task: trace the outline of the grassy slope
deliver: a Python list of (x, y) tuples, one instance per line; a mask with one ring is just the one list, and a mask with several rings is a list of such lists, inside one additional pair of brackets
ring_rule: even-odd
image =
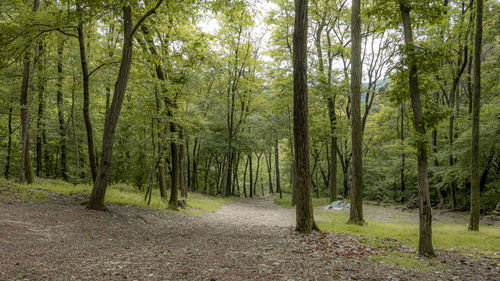
[[(90, 194), (92, 190), (92, 186), (83, 184), (75, 185), (59, 180), (41, 179), (37, 179), (34, 184), (30, 185), (16, 184), (0, 179), (0, 189), (5, 191), (0, 196), (8, 196), (14, 192), (17, 194), (18, 199), (30, 201), (43, 201), (47, 196), (42, 192), (37, 192), (36, 189), (69, 195), (76, 194)], [(207, 196), (197, 193), (189, 193), (187, 200), (187, 212), (200, 216), (204, 212), (214, 212), (219, 209), (225, 204), (231, 203), (240, 199), (234, 198), (224, 198)], [(106, 196), (106, 202), (147, 207), (147, 201), (144, 200), (144, 192), (122, 185), (112, 185), (107, 189)], [(149, 207), (157, 209), (166, 209), (168, 205), (168, 201), (161, 201), (158, 190), (153, 190), (152, 199)]]

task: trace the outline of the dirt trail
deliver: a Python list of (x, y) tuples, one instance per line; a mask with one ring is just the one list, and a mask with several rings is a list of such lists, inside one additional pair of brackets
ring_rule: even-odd
[(215, 213), (208, 216), (216, 220), (220, 220), (226, 223), (260, 226), (279, 227), (291, 227), (295, 225), (295, 210), (288, 208), (283, 208), (273, 204), (274, 196), (268, 196), (264, 197), (252, 198), (235, 203), (225, 205)]
[[(498, 266), (493, 265), (487, 270), (477, 262), (467, 260), (467, 264), (448, 262), (446, 268), (436, 273), (424, 273), (405, 270), (360, 258), (343, 257), (324, 250), (311, 247), (304, 243), (304, 239), (293, 231), (294, 219), (293, 210), (280, 208), (272, 204), (272, 198), (258, 198), (227, 205), (216, 213), (199, 216), (180, 214), (137, 207), (109, 204), (110, 212), (98, 212), (85, 209), (75, 198), (52, 194), (50, 202), (36, 203), (8, 202), (0, 199), (0, 280), (230, 280), (485, 280), (499, 273)], [(323, 239), (322, 234), (316, 233), (306, 239)], [(345, 238), (333, 236), (336, 240)]]

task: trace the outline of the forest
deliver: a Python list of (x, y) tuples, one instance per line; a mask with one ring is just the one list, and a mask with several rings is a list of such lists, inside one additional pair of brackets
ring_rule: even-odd
[[(350, 202), (341, 223), (363, 228), (377, 227), (370, 222), (373, 205), (394, 206), (403, 210), (415, 208), (415, 254), (427, 257), (443, 256), (437, 232), (438, 248), (433, 245), (433, 224), (436, 217), (461, 214), (462, 228), (488, 234), (493, 245), (500, 242), (500, 150), (500, 2), (496, 0), (351, 0), (194, 0), (180, 1), (158, 0), (131, 1), (115, 0), (5, 0), (0, 3), (0, 171), (0, 203), (16, 189), (54, 191), (60, 187), (65, 195), (79, 194), (84, 209), (115, 212), (124, 197), (111, 192), (118, 190), (137, 196), (140, 205), (176, 211), (203, 205), (250, 204), (269, 198), (295, 213), (290, 223), (298, 233), (331, 237), (323, 230), (338, 231), (325, 226), (321, 206), (339, 201)], [(500, 271), (497, 261), (490, 270)], [(496, 247), (487, 250), (498, 256)], [(91, 213), (96, 219), (101, 212)]]

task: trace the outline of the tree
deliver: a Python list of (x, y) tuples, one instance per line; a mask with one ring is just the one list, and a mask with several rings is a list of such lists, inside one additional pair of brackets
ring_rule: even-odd
[(427, 154), (427, 142), (426, 131), (419, 90), (419, 85), (417, 63), (415, 55), (415, 45), (413, 39), (413, 32), (411, 24), (410, 13), (411, 7), (407, 6), (407, 2), (399, 1), (399, 6), (401, 14), (403, 27), (406, 50), (408, 69), (409, 90), (413, 112), (413, 125), (417, 134), (418, 181), (419, 207), (419, 246), (418, 251), (420, 256), (435, 256), (432, 244), (432, 227), (431, 229), (432, 220), (428, 179), (427, 163), (428, 159)]
[(144, 14), (134, 26), (132, 22), (132, 7), (128, 5), (122, 7), (123, 17), (123, 32), (124, 34), (120, 67), (113, 95), (113, 97), (109, 113), (106, 119), (103, 138), (101, 157), (101, 161), (90, 199), (87, 206), (88, 208), (98, 210), (106, 210), (104, 202), (106, 190), (110, 178), (113, 153), (113, 148), (116, 129), (126, 89), (132, 61), (133, 39), (135, 33), (140, 26), (150, 15), (154, 14), (164, 0), (159, 0), (154, 7)]
[(294, 101), (294, 157), (294, 185), (296, 204), (296, 231), (306, 234), (318, 229), (314, 221), (311, 193), (311, 179), (309, 159), (309, 146), (308, 113), (307, 70), (307, 37), (308, 15), (308, 0), (295, 0), (295, 18), (293, 40), (293, 69)]
[(352, 180), (351, 203), (349, 223), (358, 224), (363, 224), (362, 199), (363, 179), (362, 156), (362, 138), (361, 115), (360, 107), (361, 97), (360, 93), (361, 89), (362, 63), (361, 65), (361, 19), (360, 14), (361, 4), (361, 0), (354, 0), (352, 5), (351, 28), (351, 104), (351, 120), (352, 124), (351, 128), (352, 148)]
[(472, 142), (471, 177), (471, 208), (470, 215), (469, 230), (475, 231), (479, 231), (480, 207), (480, 167), (479, 128), (480, 109), (481, 93), (481, 56), (482, 36), (483, 0), (476, 0), (476, 16), (474, 44), (474, 50), (473, 77), (474, 83), (472, 97)]

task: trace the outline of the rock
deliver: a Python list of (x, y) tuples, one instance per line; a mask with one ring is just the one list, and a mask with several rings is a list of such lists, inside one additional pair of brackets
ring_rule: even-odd
[(407, 208), (410, 209), (414, 209), (419, 208), (419, 204), (420, 204), (418, 196), (414, 196), (410, 197), (407, 204)]

